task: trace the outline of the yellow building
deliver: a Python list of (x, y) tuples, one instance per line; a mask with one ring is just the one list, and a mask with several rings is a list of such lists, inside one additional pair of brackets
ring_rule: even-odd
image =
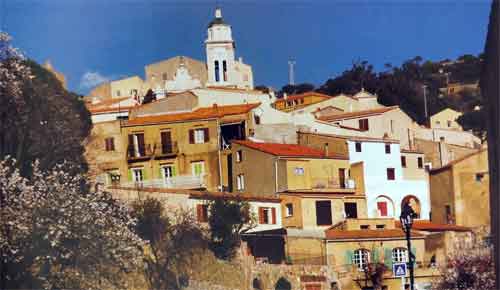
[(333, 152), (328, 152), (328, 149), (321, 150), (294, 144), (259, 143), (248, 141), (235, 141), (232, 145), (232, 165), (229, 171), (232, 177), (232, 186), (229, 187), (235, 192), (251, 192), (258, 195), (273, 195), (277, 193), (282, 200), (283, 226), (289, 228), (322, 230), (348, 217), (351, 218), (366, 217), (366, 206), (364, 193), (356, 186), (358, 182), (351, 177), (362, 175), (356, 173), (350, 166), (347, 156)]
[(446, 108), (435, 114), (430, 117), (430, 124), (431, 128), (434, 128), (458, 130), (463, 131), (462, 127), (457, 121), (458, 118), (463, 115), (462, 113), (454, 110), (450, 108)]
[(433, 222), (459, 225), (474, 228), (482, 228), (489, 229), (490, 221), (489, 198), (489, 177), (487, 149), (482, 149), (476, 152), (455, 160), (442, 167), (430, 170), (431, 213)]
[(282, 111), (288, 112), (300, 109), (310, 105), (318, 103), (333, 97), (312, 91), (310, 92), (302, 93), (302, 94), (286, 96), (279, 100), (275, 101), (273, 105), (275, 109)]
[(232, 139), (244, 139), (253, 127), (252, 109), (256, 108), (259, 104), (243, 104), (245, 105), (217, 106), (200, 108), (190, 112), (136, 117), (132, 119), (97, 124), (93, 131), (93, 138), (88, 146), (95, 160), (93, 163), (94, 175), (101, 175), (100, 182), (110, 181), (109, 176), (119, 176), (120, 184), (124, 186), (158, 187), (175, 188), (202, 188), (212, 190), (216, 190), (223, 186), (227, 186), (227, 149)]

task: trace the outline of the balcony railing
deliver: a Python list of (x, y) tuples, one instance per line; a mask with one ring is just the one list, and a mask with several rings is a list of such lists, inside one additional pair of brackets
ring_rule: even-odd
[(158, 143), (148, 144), (144, 144), (144, 146), (137, 146), (133, 144), (129, 144), (127, 148), (127, 158), (130, 160), (147, 158), (174, 155), (178, 153), (178, 149), (177, 142), (164, 143), (166, 144)]
[(140, 182), (134, 182), (122, 183), (121, 185), (125, 187), (148, 188), (168, 188), (187, 189), (206, 188), (205, 175), (198, 175), (200, 176), (192, 175), (182, 175), (180, 176), (176, 176), (163, 179), (156, 179), (144, 180)]
[(313, 189), (327, 189), (331, 188), (340, 189), (354, 189), (356, 188), (354, 179), (347, 179), (343, 180), (336, 178), (324, 178), (322, 179), (313, 179), (312, 181), (312, 185)]

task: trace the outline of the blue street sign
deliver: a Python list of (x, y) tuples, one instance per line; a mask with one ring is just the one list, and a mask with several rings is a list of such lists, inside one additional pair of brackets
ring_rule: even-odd
[(393, 271), (394, 277), (405, 277), (407, 272), (407, 264), (405, 263), (397, 263), (393, 264)]

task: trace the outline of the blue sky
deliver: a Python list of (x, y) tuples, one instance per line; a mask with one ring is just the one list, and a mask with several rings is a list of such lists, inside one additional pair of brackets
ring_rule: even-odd
[[(287, 62), (290, 57), (296, 60), (296, 82), (309, 82), (317, 85), (349, 68), (354, 60), (367, 60), (381, 70), (385, 63), (398, 64), (419, 54), (425, 59), (437, 60), (457, 57), (464, 54), (478, 54), (483, 50), (487, 28), (490, 6), (490, 0), (461, 1), (443, 0), (350, 0), (311, 1), (299, 0), (217, 1), (222, 6), (224, 19), (232, 25), (238, 56), (242, 56), (245, 62), (253, 66), (255, 84), (264, 84), (279, 88), (287, 83)], [(88, 92), (90, 83), (137, 74), (143, 77), (144, 65), (178, 55), (184, 55), (205, 61), (204, 42), (207, 25), (212, 18), (216, 1), (164, 0), (0, 0), (0, 15), (7, 31), (14, 37), (14, 44), (39, 63), (49, 58), (55, 67), (66, 75), (70, 89), (82, 93)]]

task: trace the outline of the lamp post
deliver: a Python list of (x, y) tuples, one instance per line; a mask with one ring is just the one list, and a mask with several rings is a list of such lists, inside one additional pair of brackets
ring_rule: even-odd
[(410, 290), (414, 290), (414, 258), (411, 252), (411, 230), (414, 218), (416, 214), (410, 205), (408, 200), (403, 206), (401, 212), (400, 219), (401, 225), (406, 235), (408, 255), (409, 264), (408, 266), (410, 274)]

